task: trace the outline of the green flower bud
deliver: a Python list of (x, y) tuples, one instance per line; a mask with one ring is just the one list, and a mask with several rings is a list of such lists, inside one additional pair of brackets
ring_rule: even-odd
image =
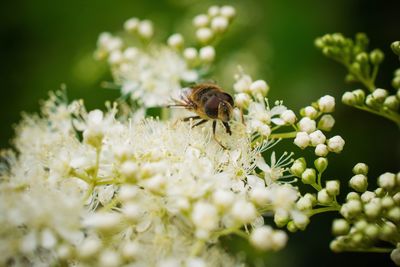
[(362, 174), (359, 174), (352, 177), (349, 182), (349, 186), (359, 192), (363, 192), (367, 190), (368, 184), (367, 178), (366, 176)]
[(336, 219), (333, 221), (332, 230), (333, 234), (337, 236), (340, 235), (345, 235), (349, 232), (350, 228), (350, 226), (348, 222), (344, 219)]
[(392, 51), (397, 55), (400, 56), (400, 41), (396, 41), (392, 43), (391, 46)]
[(284, 226), (288, 223), (290, 219), (289, 214), (285, 211), (281, 211), (283, 212), (276, 212), (274, 215), (274, 220), (275, 224), (279, 227), (283, 227)]
[(305, 171), (306, 167), (306, 162), (304, 158), (300, 158), (296, 160), (295, 160), (292, 165), (290, 169), (290, 172), (294, 175), (298, 177), (301, 177), (303, 172)]
[(360, 174), (367, 175), (368, 173), (368, 166), (364, 163), (357, 163), (353, 168), (353, 170), (352, 170), (355, 175)]
[(374, 189), (376, 190), (374, 191), (377, 197), (383, 197), (386, 193), (384, 189), (382, 188), (376, 188), (378, 189)]
[(339, 252), (343, 251), (342, 246), (341, 248), (340, 242), (336, 241), (338, 240), (333, 240), (330, 244), (330, 249), (335, 252)]
[(374, 49), (374, 50), (370, 52), (370, 59), (371, 63), (375, 65), (379, 65), (383, 60), (384, 59), (384, 55), (382, 51), (378, 49)]
[(389, 221), (385, 221), (383, 225), (381, 226), (380, 233), (380, 238), (383, 240), (388, 240), (392, 239), (393, 235), (394, 235), (397, 233), (397, 229), (395, 225), (391, 222)]
[(352, 71), (352, 72), (356, 73), (360, 73), (361, 71), (361, 66), (359, 62), (354, 62), (350, 67)]
[(361, 196), (361, 199), (363, 203), (367, 203), (371, 201), (372, 199), (376, 197), (376, 194), (375, 193), (370, 191), (368, 191), (364, 192)]
[(352, 92), (345, 92), (342, 97), (342, 102), (347, 105), (352, 106), (357, 103), (357, 100), (355, 94)]
[(362, 65), (367, 64), (368, 62), (368, 57), (367, 53), (363, 52), (361, 53), (359, 53), (356, 57), (356, 61), (360, 63)]
[(395, 95), (391, 95), (386, 98), (384, 102), (384, 106), (394, 111), (397, 111), (399, 107), (399, 101)]
[(362, 231), (367, 227), (368, 223), (364, 220), (363, 219), (358, 221), (354, 224), (354, 228), (360, 231)]
[(350, 243), (351, 241), (352, 246), (355, 246), (356, 247), (362, 244), (363, 242), (363, 235), (361, 233), (357, 233), (351, 236), (351, 238)]
[(355, 41), (357, 46), (360, 46), (364, 48), (368, 45), (369, 41), (369, 40), (366, 34), (364, 33), (357, 33), (355, 37)]
[(350, 200), (344, 204), (342, 206), (340, 210), (341, 215), (346, 218), (349, 219), (351, 219), (355, 217), (361, 213), (362, 209), (362, 205), (360, 201), (358, 200), (352, 200), (354, 199)]
[(394, 207), (389, 210), (387, 214), (387, 218), (396, 223), (399, 223), (400, 221), (400, 207), (396, 206), (398, 207)]
[(316, 182), (316, 173), (315, 169), (311, 168), (308, 168), (302, 173), (301, 178), (302, 182), (305, 184), (312, 184)]
[(324, 172), (326, 169), (328, 165), (328, 161), (327, 158), (321, 157), (318, 158), (314, 161), (314, 165), (318, 171), (320, 173)]
[(379, 109), (381, 105), (381, 103), (375, 99), (372, 95), (371, 93), (370, 95), (368, 95), (365, 102), (367, 106), (368, 106), (374, 109)]
[(349, 192), (351, 193), (348, 193), (346, 197), (346, 201), (353, 200), (360, 200), (360, 197), (358, 193), (354, 192)]
[(324, 47), (324, 43), (322, 39), (323, 38), (317, 38), (316, 40), (315, 38), (314, 44), (317, 48), (322, 49)]
[(397, 76), (393, 78), (392, 82), (392, 86), (395, 88), (400, 88), (400, 76)]
[(329, 114), (324, 114), (320, 119), (318, 123), (318, 129), (320, 129), (324, 131), (331, 131), (335, 123), (335, 120), (333, 116)]
[(400, 68), (399, 68), (395, 70), (394, 75), (395, 77), (399, 77), (400, 75)]
[(365, 93), (362, 89), (358, 89), (353, 91), (352, 91), (356, 98), (356, 104), (361, 105), (364, 103), (365, 99)]
[(345, 77), (345, 81), (348, 83), (352, 83), (357, 81), (357, 79), (353, 76), (355, 75), (353, 75), (349, 73), (349, 75), (348, 73)]
[(376, 239), (378, 237), (379, 233), (379, 227), (375, 224), (369, 224), (365, 227), (364, 231), (365, 235), (369, 237), (371, 239)]
[(381, 204), (384, 209), (388, 209), (394, 206), (394, 201), (392, 197), (388, 195), (388, 196), (383, 197), (381, 201)]
[(293, 221), (290, 221), (287, 225), (288, 232), (289, 231), (293, 233), (298, 231), (299, 230), (296, 226)]

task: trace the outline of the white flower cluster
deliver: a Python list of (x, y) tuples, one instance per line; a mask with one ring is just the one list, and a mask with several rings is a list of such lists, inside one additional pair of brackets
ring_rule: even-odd
[[(350, 179), (349, 184), (356, 192), (350, 192), (346, 198), (346, 203), (341, 206), (340, 213), (344, 218), (335, 220), (333, 224), (333, 232), (337, 237), (331, 244), (331, 248), (335, 251), (347, 251), (356, 250), (360, 248), (388, 251), (393, 250), (391, 256), (393, 261), (400, 266), (398, 245), (400, 245), (399, 231), (400, 219), (400, 173), (395, 174), (387, 172), (378, 177), (378, 183), (379, 187), (373, 191), (368, 191), (368, 184), (367, 180), (368, 166), (362, 163), (358, 163), (353, 169), (355, 175)], [(382, 241), (392, 244), (398, 249), (392, 248), (375, 248)]]
[(98, 48), (95, 54), (98, 59), (107, 59), (112, 71), (116, 85), (121, 87), (121, 94), (130, 96), (132, 100), (137, 101), (142, 106), (146, 108), (166, 105), (172, 96), (178, 95), (181, 88), (181, 83), (192, 83), (198, 81), (200, 77), (207, 72), (216, 55), (215, 49), (212, 45), (213, 40), (220, 37), (227, 29), (235, 14), (235, 9), (230, 6), (218, 7), (214, 6), (209, 9), (208, 15), (199, 15), (195, 17), (194, 24), (197, 29), (196, 35), (201, 44), (199, 51), (193, 47), (185, 48), (184, 37), (177, 32), (168, 38), (167, 44), (160, 43), (156, 44), (149, 43), (154, 34), (153, 23), (148, 20), (140, 20), (136, 18), (128, 19), (124, 24), (125, 35), (119, 37), (107, 32), (102, 33), (98, 40)]
[[(302, 109), (300, 114), (304, 117), (297, 123), (298, 131), (294, 143), (299, 147), (303, 149), (309, 146), (315, 147), (315, 153), (317, 156), (324, 157), (330, 152), (340, 153), (343, 149), (345, 142), (342, 137), (338, 135), (328, 139), (322, 131), (329, 131), (333, 128), (335, 121), (332, 115), (323, 113), (330, 113), (334, 111), (335, 103), (335, 99), (331, 96), (327, 95), (322, 97), (315, 103)], [(315, 121), (319, 119), (318, 123)]]
[[(229, 144), (229, 150), (222, 149), (211, 137), (211, 129), (198, 127), (191, 129), (188, 123), (180, 122), (130, 119), (125, 121), (116, 117), (117, 108), (109, 105), (107, 113), (97, 110), (87, 112), (80, 101), (66, 105), (59, 97), (52, 95), (51, 99), (44, 104), (42, 116), (27, 116), (19, 126), (15, 142), (18, 158), (6, 152), (1, 170), (0, 197), (0, 220), (2, 227), (0, 244), (1, 266), (7, 262), (31, 264), (35, 266), (78, 263), (82, 266), (162, 266), (168, 261), (174, 266), (233, 266), (236, 260), (227, 254), (218, 244), (219, 237), (230, 234), (236, 234), (248, 239), (256, 247), (263, 250), (278, 250), (285, 246), (287, 238), (285, 232), (264, 225), (262, 214), (273, 212), (290, 215), (295, 220), (303, 217), (296, 205), (299, 193), (296, 187), (279, 182), (290, 159), (286, 154), (276, 161), (274, 152), (271, 157), (271, 164), (267, 165), (261, 155), (271, 144), (263, 141), (257, 146), (251, 146), (251, 141), (242, 124), (232, 124), (232, 136), (226, 135), (221, 128), (216, 133), (223, 142)], [(258, 173), (256, 166), (264, 172)]]
[(293, 125), (296, 121), (296, 115), (292, 110), (288, 109), (278, 101), (271, 109), (266, 98), (269, 90), (268, 84), (263, 80), (258, 80), (254, 81), (249, 75), (245, 74), (240, 67), (239, 72), (235, 77), (236, 81), (233, 87), (236, 93), (235, 96), (235, 104), (241, 111), (241, 115), (245, 117), (248, 132), (253, 134), (255, 139), (259, 136), (263, 138), (268, 138), (271, 134), (272, 130), (271, 129), (276, 126)]

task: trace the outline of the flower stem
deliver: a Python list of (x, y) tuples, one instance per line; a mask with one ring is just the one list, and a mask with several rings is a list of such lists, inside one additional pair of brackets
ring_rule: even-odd
[(340, 206), (337, 204), (332, 206), (320, 208), (314, 209), (310, 211), (310, 217), (317, 214), (325, 212), (334, 211), (338, 211), (340, 210)]

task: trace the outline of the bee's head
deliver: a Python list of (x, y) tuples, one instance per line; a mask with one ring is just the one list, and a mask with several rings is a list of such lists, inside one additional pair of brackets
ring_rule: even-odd
[(224, 122), (229, 122), (232, 116), (232, 111), (233, 109), (230, 103), (224, 100), (220, 102), (218, 108), (218, 119), (219, 119)]
[(232, 116), (233, 104), (233, 100), (230, 95), (225, 93), (220, 93), (222, 94), (212, 96), (206, 103), (204, 107), (205, 112), (210, 118), (214, 119), (218, 119), (224, 122), (229, 122)]

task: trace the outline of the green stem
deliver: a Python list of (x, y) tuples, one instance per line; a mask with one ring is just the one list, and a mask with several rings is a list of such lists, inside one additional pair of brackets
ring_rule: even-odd
[(346, 249), (346, 252), (365, 252), (370, 253), (368, 252), (381, 253), (389, 253), (395, 248), (386, 248), (376, 247), (373, 247), (369, 248), (358, 248)]
[(197, 242), (193, 245), (191, 253), (191, 256), (198, 256), (202, 250), (205, 244), (206, 243), (202, 240), (197, 240)]
[(310, 217), (317, 214), (325, 212), (334, 211), (339, 211), (340, 209), (340, 207), (337, 203), (336, 205), (327, 207), (320, 208), (314, 209), (310, 211)]
[(297, 133), (297, 131), (292, 131), (294, 132), (280, 133), (272, 134), (268, 137), (271, 139), (279, 139), (292, 138), (296, 137)]
[(169, 108), (163, 107), (161, 109), (161, 120), (165, 121), (169, 119), (170, 112)]
[(318, 191), (322, 190), (322, 189), (321, 185), (317, 184), (318, 183), (314, 183), (309, 185), (313, 186), (312, 187)]
[(381, 112), (370, 108), (366, 106), (354, 105), (352, 106), (358, 109), (372, 113), (376, 115), (384, 117), (396, 123), (399, 128), (400, 126), (400, 114), (393, 112), (387, 113), (389, 112)]

